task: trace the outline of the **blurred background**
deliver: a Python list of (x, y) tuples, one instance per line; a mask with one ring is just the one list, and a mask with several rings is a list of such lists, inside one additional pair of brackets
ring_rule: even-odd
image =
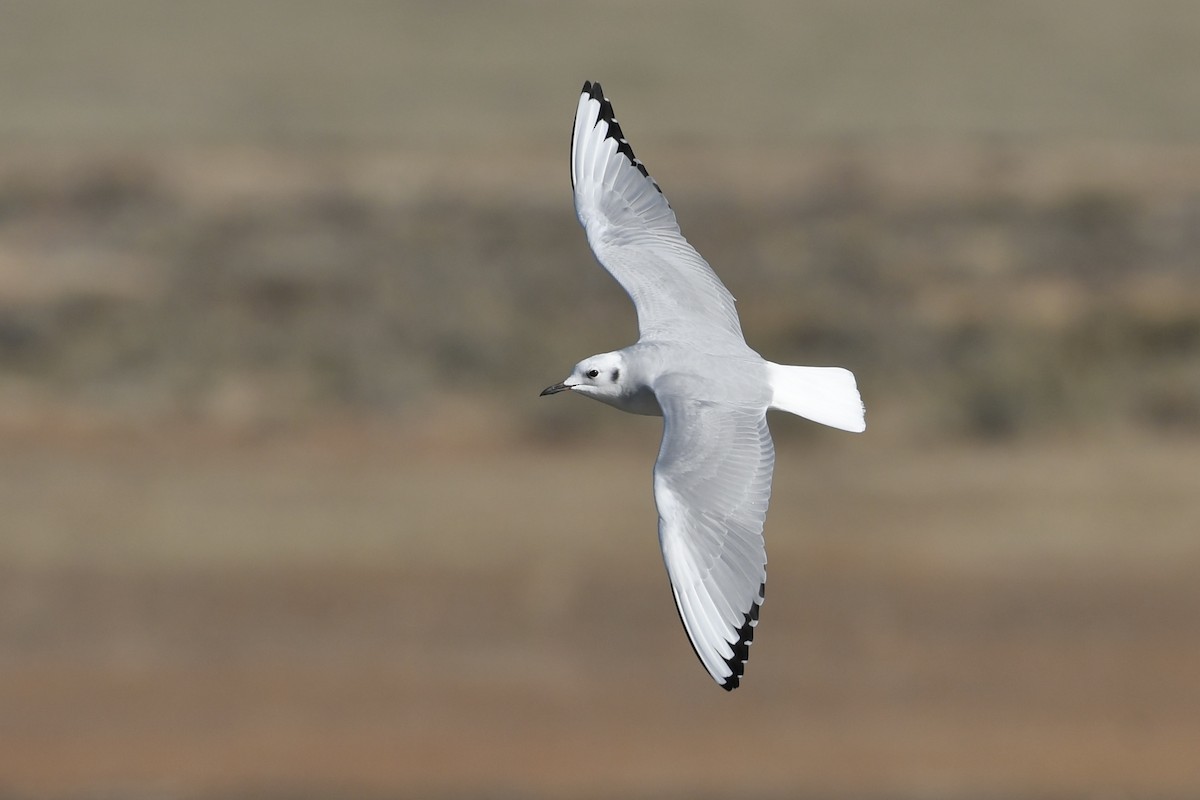
[[(1200, 5), (1188, 0), (706, 2), (206, 2), (44, 0), (0, 4), (0, 798), (707, 798), (1195, 797), (1200, 791)], [(566, 155), (578, 91), (584, 79), (601, 80), (633, 144), (674, 205), (684, 231), (737, 295), (748, 341), (772, 361), (852, 367), (867, 401), (869, 430), (860, 437), (773, 417), (778, 459), (768, 535), (771, 585), (743, 688), (727, 696), (706, 677), (678, 624), (658, 551), (650, 480), (661, 424), (569, 397), (537, 399), (580, 358), (634, 341), (631, 304), (591, 258), (571, 205)]]

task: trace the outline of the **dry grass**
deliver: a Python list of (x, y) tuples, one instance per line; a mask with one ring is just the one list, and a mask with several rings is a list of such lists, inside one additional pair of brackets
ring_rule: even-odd
[[(565, 404), (530, 403), (533, 392), (559, 378), (577, 358), (631, 342), (635, 328), (629, 301), (591, 260), (556, 170), (504, 202), (501, 189), (540, 172), (536, 158), (505, 163), (381, 154), (309, 155), (184, 150), (115, 157), (79, 155), (61, 162), (35, 150), (0, 167), (0, 429), (31, 430), (71, 415), (86, 424), (124, 428), (190, 419), (256, 431), (306, 424), (329, 415), (406, 417), (424, 429), (431, 407), (453, 427), (472, 417), (487, 420), (472, 429), (496, 442), (535, 433), (552, 438), (594, 423)], [(1194, 148), (1118, 147), (1007, 150), (983, 145), (950, 149), (845, 148), (762, 158), (679, 152), (659, 172), (690, 235), (738, 296), (749, 340), (773, 361), (846, 364), (860, 373), (876, 432), (897, 438), (959, 437), (1002, 438), (1067, 430), (1087, 436), (1114, 426), (1170, 431), (1200, 430), (1200, 282), (1197, 216), (1200, 160)]]

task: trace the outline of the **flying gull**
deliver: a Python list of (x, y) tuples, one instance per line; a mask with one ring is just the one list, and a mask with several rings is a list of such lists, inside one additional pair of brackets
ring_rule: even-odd
[(653, 475), (660, 544), (679, 616), (697, 656), (714, 680), (727, 691), (738, 687), (764, 598), (766, 567), (763, 527), (771, 489), (775, 452), (765, 416), (769, 409), (780, 409), (838, 429), (861, 433), (865, 428), (864, 408), (852, 372), (838, 367), (785, 366), (767, 361), (745, 343), (733, 296), (681, 233), (673, 209), (630, 146), (599, 83), (585, 82), (578, 103), (571, 144), (571, 174), (576, 212), (595, 257), (634, 300), (640, 337), (634, 345), (579, 361), (565, 381), (544, 389), (542, 396), (570, 390), (632, 413), (663, 416), (664, 432)]

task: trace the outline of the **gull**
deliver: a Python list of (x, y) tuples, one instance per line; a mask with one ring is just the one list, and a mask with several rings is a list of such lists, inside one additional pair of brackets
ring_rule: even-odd
[(767, 562), (763, 534), (774, 464), (774, 449), (765, 414), (771, 408), (850, 432), (865, 431), (865, 411), (853, 373), (840, 367), (786, 366), (767, 361), (745, 343), (733, 297), (707, 263), (682, 235), (674, 211), (628, 142), (599, 83), (587, 81), (579, 97), (571, 143), (571, 175), (576, 213), (595, 257), (629, 295), (636, 308), (640, 338), (634, 345), (581, 360), (566, 379), (543, 390), (543, 396), (569, 390), (631, 413), (664, 417), (663, 437), (653, 473), (659, 540), (677, 611), (697, 657), (716, 683), (728, 691), (739, 686), (764, 598)]

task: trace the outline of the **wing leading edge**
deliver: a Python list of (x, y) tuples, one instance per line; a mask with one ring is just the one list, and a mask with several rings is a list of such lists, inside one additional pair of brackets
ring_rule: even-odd
[(711, 268), (682, 235), (673, 210), (641, 161), (636, 157), (599, 84), (586, 81), (580, 96), (572, 135), (571, 172), (576, 211), (595, 256), (625, 290), (636, 305), (641, 339), (686, 339), (715, 348), (745, 347), (734, 299)]

